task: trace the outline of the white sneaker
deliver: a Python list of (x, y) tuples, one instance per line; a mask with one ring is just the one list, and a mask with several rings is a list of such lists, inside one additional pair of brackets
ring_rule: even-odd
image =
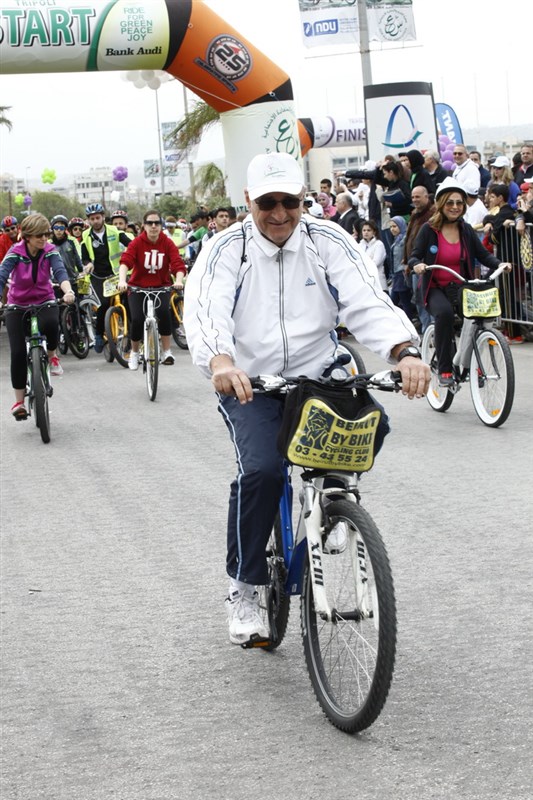
[(342, 521), (338, 521), (332, 528), (323, 546), (323, 552), (326, 554), (336, 555), (345, 551), (347, 544), (347, 531), (346, 522)]
[(264, 640), (268, 638), (269, 632), (260, 615), (259, 606), (259, 596), (256, 590), (251, 594), (246, 591), (233, 590), (226, 600), (229, 626), (229, 637), (231, 642), (238, 645), (246, 643), (254, 636)]
[(137, 370), (139, 366), (139, 354), (138, 352), (130, 351), (130, 355), (129, 359), (128, 364), (129, 369), (133, 370)]
[(167, 365), (173, 365), (175, 362), (174, 356), (170, 350), (168, 350), (163, 352), (161, 359), (162, 364)]
[(59, 376), (63, 375), (64, 371), (57, 356), (52, 356), (49, 361), (50, 365), (50, 374), (54, 376)]

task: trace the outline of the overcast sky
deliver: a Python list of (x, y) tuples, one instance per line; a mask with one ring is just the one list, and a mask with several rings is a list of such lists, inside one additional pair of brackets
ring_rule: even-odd
[[(512, 0), (496, 5), (483, 0), (413, 0), (417, 41), (397, 50), (374, 44), (371, 62), (373, 83), (421, 80), (432, 82), (435, 102), (448, 102), (455, 110), (463, 128), (531, 124), (533, 138), (533, 111), (531, 99), (531, 6), (529, 0)], [(147, 88), (139, 89), (121, 79), (121, 73), (91, 73), (0, 76), (0, 104), (12, 107), (8, 114), (14, 125), (10, 133), (0, 128), (0, 171), (28, 178), (34, 187), (45, 167), (57, 170), (59, 183), (62, 176), (100, 166), (126, 165), (132, 173), (139, 172), (144, 158), (158, 158), (155, 93)], [(301, 40), (298, 0), (207, 0), (207, 4), (249, 41), (290, 74), (298, 117), (331, 115), (343, 118), (364, 115), (360, 55), (347, 47), (334, 50), (321, 48), (305, 49)], [(158, 93), (161, 122), (177, 120), (183, 112), (183, 88), (177, 80), (163, 85)], [(502, 48), (503, 58), (494, 57), (492, 48)]]

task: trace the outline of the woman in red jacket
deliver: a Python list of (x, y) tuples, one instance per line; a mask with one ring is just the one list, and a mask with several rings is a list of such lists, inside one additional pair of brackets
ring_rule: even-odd
[[(186, 269), (185, 265), (174, 242), (162, 232), (162, 221), (158, 211), (150, 210), (144, 214), (142, 233), (132, 241), (120, 257), (119, 278), (118, 289), (125, 292), (129, 286), (155, 289), (168, 286), (182, 287)], [(129, 361), (129, 369), (136, 370), (139, 365), (139, 346), (142, 339), (144, 320), (144, 295), (140, 293), (130, 293), (128, 298), (131, 315), (131, 329), (132, 349)], [(161, 294), (159, 298), (160, 302), (156, 310), (163, 349), (162, 364), (171, 365), (175, 361), (170, 349), (171, 335), (171, 319), (169, 294)], [(127, 280), (128, 270), (132, 272)]]

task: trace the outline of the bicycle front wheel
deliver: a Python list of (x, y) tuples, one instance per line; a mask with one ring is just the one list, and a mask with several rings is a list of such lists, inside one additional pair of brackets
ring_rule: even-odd
[(266, 549), (266, 554), (269, 579), (269, 583), (264, 586), (258, 586), (260, 612), (266, 626), (270, 633), (269, 644), (260, 646), (265, 650), (273, 650), (280, 645), (285, 635), (288, 623), (290, 606), (290, 597), (284, 588), (287, 575), (283, 552), (280, 517), (278, 512)]
[(364, 362), (361, 356), (357, 350), (343, 340), (344, 341), (339, 342), (337, 349), (337, 355), (346, 353), (350, 354), (351, 360), (345, 367), (352, 377), (358, 374), (364, 374), (366, 371)]
[(89, 352), (89, 334), (85, 322), (76, 308), (72, 304), (64, 307), (62, 314), (62, 326), (67, 344), (72, 353), (79, 359), (83, 359), (87, 357)]
[(431, 374), (430, 384), (427, 395), (427, 399), (431, 407), (436, 411), (443, 413), (449, 409), (453, 401), (454, 393), (439, 385), (439, 374), (437, 356), (435, 346), (435, 327), (433, 323), (427, 327), (423, 337), (421, 349), (422, 360), (430, 366)]
[(474, 348), (472, 352), (470, 368), (470, 385), (472, 401), (476, 412), (480, 420), (486, 425), (492, 427), (497, 427), (503, 424), (511, 412), (514, 396), (515, 381), (513, 360), (510, 348), (503, 335), (498, 330), (482, 330), (476, 335)]
[(315, 611), (310, 566), (306, 564), (301, 602), (301, 618), (304, 652), (308, 670), (316, 697), (328, 719), (341, 730), (352, 733), (368, 728), (379, 715), (387, 698), (393, 675), (396, 644), (396, 613), (393, 580), (386, 550), (377, 527), (367, 512), (360, 506), (346, 500), (337, 500), (327, 506), (325, 524), (326, 535), (338, 523), (345, 532), (345, 547), (322, 556), (323, 583), (332, 612), (332, 621), (326, 621)]
[(50, 425), (47, 390), (47, 378), (46, 374), (47, 366), (47, 360), (43, 350), (39, 347), (34, 347), (31, 351), (32, 373), (33, 384), (34, 404), (36, 419), (36, 424), (39, 428), (43, 443), (50, 443)]
[(157, 326), (155, 320), (151, 319), (146, 324), (144, 354), (147, 390), (150, 401), (154, 401), (156, 397), (158, 384), (159, 356), (159, 338)]
[(120, 365), (126, 368), (128, 367), (128, 360), (126, 356), (131, 349), (131, 345), (129, 337), (127, 333), (127, 321), (125, 311), (123, 306), (110, 306), (105, 315), (105, 331), (111, 355), (117, 360)]

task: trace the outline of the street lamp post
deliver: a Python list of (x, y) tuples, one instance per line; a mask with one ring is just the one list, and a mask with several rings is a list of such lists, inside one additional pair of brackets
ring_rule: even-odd
[(158, 89), (155, 89), (156, 110), (157, 124), (158, 139), (159, 157), (160, 168), (161, 184), (161, 193), (163, 197), (165, 194), (165, 187), (164, 168), (164, 164), (162, 152), (161, 130), (160, 121), (159, 107), (158, 96)]
[[(189, 150), (187, 150), (186, 156), (187, 154), (189, 172), (190, 186), (190, 192), (193, 203), (197, 202), (196, 201), (195, 181), (194, 176), (194, 167), (193, 163), (189, 159)], [(188, 107), (186, 87), (185, 84), (182, 84), (183, 91), (183, 95), (184, 111), (186, 117), (188, 114)]]

